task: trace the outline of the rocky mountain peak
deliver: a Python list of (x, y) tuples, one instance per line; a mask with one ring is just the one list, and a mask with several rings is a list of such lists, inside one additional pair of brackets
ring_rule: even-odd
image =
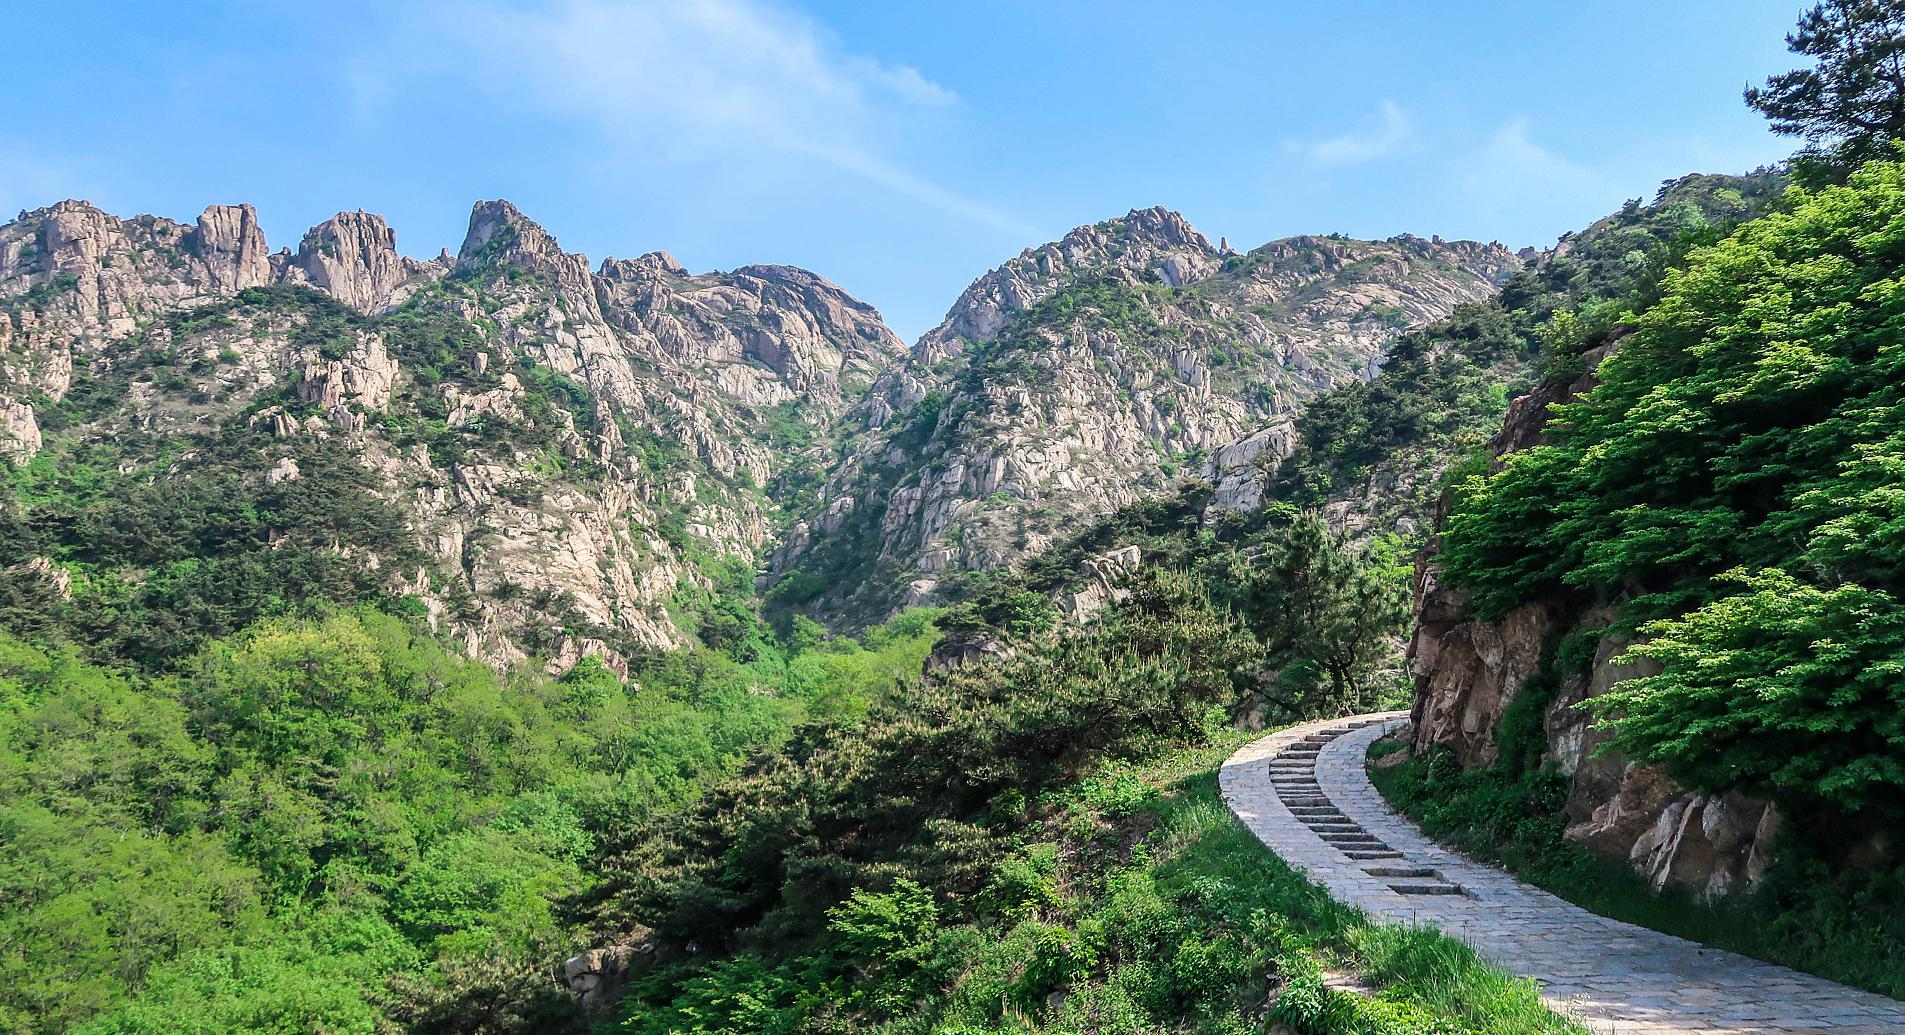
[(387, 307), (395, 290), (410, 274), (396, 248), (395, 233), (381, 216), (360, 210), (353, 212), (341, 212), (306, 232), (292, 265), (315, 287), (360, 311), (369, 312)]
[(505, 262), (515, 262), (530, 268), (541, 268), (567, 258), (553, 236), (523, 213), (511, 202), (499, 199), (478, 202), (473, 206), (466, 236), (457, 254), (456, 267), (458, 271), (466, 271)]
[(272, 279), (269, 251), (254, 208), (250, 204), (209, 206), (198, 218), (191, 240), (192, 247), (204, 265), (212, 290), (219, 293), (228, 293), (269, 284)]
[(1158, 206), (1132, 210), (1123, 217), (1075, 228), (1058, 241), (1027, 250), (974, 281), (952, 306), (942, 324), (925, 334), (915, 348), (916, 359), (929, 365), (962, 351), (965, 342), (985, 343), (995, 340), (1013, 314), (1031, 308), (1069, 286), (1090, 278), (1109, 278), (1134, 283), (1161, 283), (1172, 288), (1201, 280), (1220, 268), (1223, 255), (1178, 212)]
[(1119, 221), (1127, 233), (1148, 239), (1163, 247), (1191, 249), (1215, 255), (1219, 251), (1178, 212), (1159, 206), (1143, 209), (1133, 209)]
[(669, 253), (660, 249), (645, 253), (633, 260), (605, 260), (599, 275), (606, 277), (617, 277), (626, 279), (630, 273), (643, 278), (666, 277), (687, 277), (691, 272)]

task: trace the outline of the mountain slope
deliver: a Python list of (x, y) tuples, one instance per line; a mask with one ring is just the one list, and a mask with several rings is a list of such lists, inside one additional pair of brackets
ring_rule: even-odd
[(1272, 243), (1242, 255), (1214, 246), (1175, 213), (1153, 208), (1074, 231), (1058, 242), (1028, 251), (976, 281), (854, 414), (867, 428), (814, 505), (812, 518), (793, 526), (775, 560), (775, 599), (865, 621), (900, 605), (939, 599), (960, 571), (993, 569), (1038, 550), (1095, 516), (1165, 487), (1209, 452), (1297, 411), (1304, 402), (1334, 384), (1373, 375), (1387, 346), (1404, 329), (1442, 316), (1457, 304), (1490, 295), (1521, 261), (1501, 246), (1403, 237), (1380, 242), (1302, 236)]
[[(125, 649), (167, 654), (239, 626), (271, 606), (287, 564), (326, 571), (322, 596), (411, 598), (435, 626), (484, 659), (611, 657), (688, 642), (696, 602), (723, 591), (746, 597), (753, 553), (770, 535), (769, 487), (783, 471), (818, 454), (836, 418), (903, 349), (872, 309), (807, 271), (766, 265), (695, 277), (661, 252), (591, 268), (505, 201), (478, 203), (459, 254), (424, 263), (402, 257), (380, 216), (345, 212), (306, 234), (297, 252), (270, 253), (249, 206), (213, 206), (191, 227), (148, 216), (122, 221), (82, 202), (65, 202), (0, 227), (0, 406), (6, 446), (33, 487), (9, 516), (5, 581), (24, 625), (101, 632), (132, 613), (173, 615), (175, 634)], [(200, 523), (171, 538), (107, 536), (93, 517), (125, 518), (128, 497), (150, 502), (140, 518), (158, 527)], [(207, 516), (176, 485), (229, 495), (229, 509)]]

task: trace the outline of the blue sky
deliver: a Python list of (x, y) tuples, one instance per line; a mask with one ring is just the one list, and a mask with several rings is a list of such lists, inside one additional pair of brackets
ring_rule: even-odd
[(471, 201), (504, 196), (592, 261), (664, 248), (696, 271), (772, 261), (810, 267), (877, 305), (908, 340), (931, 326), (970, 279), (1025, 247), (1135, 207), (1164, 204), (1241, 249), (1292, 233), (1435, 234), (1541, 245), (1686, 171), (1742, 171), (1790, 152), (1739, 100), (1742, 86), (1794, 64), (1782, 45), (1800, 0), (1575, 0), (1569, 3), (1379, 0), (1158, 3), (982, 0), (878, 4), (855, 0), (471, 0), (378, 4), (68, 2), (10, 9), (9, 90), (0, 95), (0, 213), (81, 196), (123, 216), (146, 211), (188, 220), (208, 203), (252, 201), (275, 248), (337, 210), (363, 208), (388, 216), (404, 252), (425, 256), (460, 243)]

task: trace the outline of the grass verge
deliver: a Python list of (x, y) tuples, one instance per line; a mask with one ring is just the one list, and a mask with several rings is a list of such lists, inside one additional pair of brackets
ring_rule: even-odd
[[(1896, 998), (1905, 998), (1905, 874), (1852, 875), (1834, 872), (1806, 854), (1803, 845), (1785, 843), (1781, 861), (1753, 893), (1737, 893), (1715, 903), (1675, 889), (1657, 890), (1631, 868), (1599, 856), (1563, 836), (1569, 780), (1554, 771), (1511, 772), (1493, 768), (1464, 769), (1444, 750), (1389, 766), (1370, 766), (1371, 780), (1392, 806), (1418, 823), (1427, 834), (1475, 859), (1501, 867), (1528, 882), (1592, 912)], [(1379, 741), (1370, 749), (1373, 758), (1408, 748), (1392, 741)]]
[[(1084, 778), (1029, 802), (999, 829), (1015, 846), (979, 895), (939, 906), (917, 885), (898, 884), (892, 893), (860, 894), (836, 911), (826, 950), (796, 960), (745, 954), (712, 966), (654, 973), (637, 987), (616, 1030), (636, 1035), (683, 1031), (720, 1035), (854, 1032), (860, 1035), (1263, 1035), (1587, 1035), (1585, 1030), (1543, 1007), (1533, 983), (1506, 975), (1436, 930), (1371, 923), (1280, 860), (1233, 817), (1221, 799), (1216, 768), (1247, 736), (1225, 732), (1213, 744), (1133, 762), (1103, 763)], [(854, 944), (877, 939), (883, 961), (842, 964)]]

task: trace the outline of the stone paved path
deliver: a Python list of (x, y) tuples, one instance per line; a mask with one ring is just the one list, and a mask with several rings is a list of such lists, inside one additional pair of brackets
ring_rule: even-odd
[(1221, 768), (1221, 786), (1229, 807), (1259, 839), (1337, 897), (1376, 918), (1430, 924), (1470, 944), (1502, 968), (1537, 980), (1552, 1008), (1578, 1017), (1594, 1031), (1623, 1035), (1682, 1033), (1843, 1033), (1847, 1035), (1900, 1035), (1905, 1032), (1905, 1004), (1783, 968), (1602, 917), (1440, 847), (1387, 805), (1368, 780), (1364, 759), (1370, 743), (1406, 718), (1406, 713), (1387, 713), (1295, 726), (1238, 750)]

